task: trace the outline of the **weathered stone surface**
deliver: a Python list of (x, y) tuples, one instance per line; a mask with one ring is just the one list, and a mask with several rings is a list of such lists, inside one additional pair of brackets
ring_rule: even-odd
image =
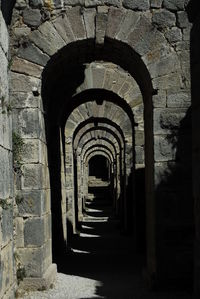
[(123, 0), (123, 5), (127, 8), (135, 10), (148, 10), (150, 6), (149, 0), (142, 0), (144, 1), (136, 0)]
[(16, 217), (15, 220), (16, 233), (16, 237), (14, 238), (16, 238), (15, 243), (16, 241), (16, 247), (18, 248), (22, 247), (23, 249), (24, 245), (24, 222), (22, 217)]
[(124, 11), (121, 9), (119, 9), (112, 7), (109, 9), (108, 18), (106, 33), (106, 36), (114, 38), (116, 34), (119, 31), (120, 27), (119, 27), (121, 22), (124, 17)]
[(53, 24), (59, 34), (66, 43), (72, 42), (75, 38), (73, 34), (73, 32), (71, 28), (68, 20), (66, 16), (66, 15), (59, 17), (54, 20), (56, 21), (53, 21)]
[(59, 49), (65, 46), (65, 42), (64, 41), (58, 33), (54, 27), (51, 23), (47, 21), (48, 22), (43, 23), (39, 28), (39, 30), (36, 30), (31, 34), (30, 39), (35, 45), (47, 54), (51, 56), (52, 55), (56, 53)]
[(151, 7), (154, 8), (161, 8), (163, 0), (151, 0)]
[(154, 110), (154, 133), (157, 134), (168, 134), (172, 132), (173, 130), (177, 131), (180, 127), (182, 121), (185, 117), (187, 112), (187, 109), (182, 108), (172, 108), (164, 109), (158, 108)]
[(26, 8), (23, 12), (23, 19), (25, 24), (32, 27), (38, 27), (41, 23), (41, 16), (40, 11), (41, 10), (37, 9)]
[(176, 107), (185, 108), (190, 107), (191, 103), (190, 94), (189, 90), (188, 92), (178, 92), (170, 93), (170, 91), (169, 90), (167, 97), (167, 107)]
[(12, 71), (21, 73), (27, 75), (40, 78), (43, 70), (43, 67), (39, 66), (38, 64), (34, 64), (26, 60), (15, 57), (13, 60), (11, 68)]
[(96, 44), (101, 45), (104, 43), (105, 34), (107, 25), (107, 20), (108, 18), (106, 13), (98, 13), (96, 16)]
[(43, 174), (43, 168), (44, 166), (40, 164), (28, 164), (23, 166), (23, 171), (24, 175), (23, 180), (23, 186), (24, 190), (31, 189), (41, 189), (43, 186), (44, 181)]
[(176, 146), (172, 143), (170, 142), (170, 138), (166, 136), (162, 137), (163, 136), (155, 136), (154, 139), (155, 152), (154, 153), (154, 158), (156, 162), (163, 161), (167, 161), (176, 159), (175, 158), (176, 150)]
[(45, 238), (44, 229), (44, 219), (40, 218), (29, 218), (24, 224), (24, 242), (25, 246), (29, 247), (36, 246), (42, 246), (44, 243)]
[[(18, 251), (19, 258), (23, 261), (23, 265), (22, 266), (24, 267), (25, 271), (27, 277), (40, 277), (41, 279), (43, 272), (43, 258), (44, 260), (43, 251), (43, 247), (39, 247), (41, 248), (19, 248)], [(28, 235), (28, 231), (27, 229), (27, 233)]]
[(174, 72), (180, 70), (180, 63), (176, 53), (171, 53), (171, 54), (164, 57), (156, 64), (155, 63), (151, 64), (148, 65), (148, 69), (152, 78), (154, 78), (166, 75), (170, 72)]
[(24, 216), (41, 216), (46, 210), (44, 209), (45, 195), (44, 191), (42, 190), (34, 190), (30, 191), (23, 191), (20, 195), (22, 199), (18, 205), (18, 207), (19, 215)]
[[(11, 167), (9, 163), (10, 163), (9, 157), (9, 153), (7, 149), (3, 148), (0, 145), (0, 166), (1, 164), (0, 171), (0, 198), (3, 199), (7, 200), (9, 197), (11, 192), (10, 187), (10, 181), (7, 179), (11, 176), (12, 178), (12, 173), (9, 172), (12, 171)], [(2, 140), (3, 142), (3, 139)]]
[(34, 97), (32, 92), (28, 93), (24, 92), (12, 92), (10, 96), (11, 105), (16, 108), (27, 108), (25, 107), (34, 108), (39, 108), (38, 97)]
[(163, 3), (163, 7), (164, 7), (169, 10), (175, 11), (180, 10), (184, 10), (184, 6), (185, 2), (184, 0), (164, 0)]
[(3, 49), (4, 53), (7, 53), (8, 51), (8, 32), (3, 16), (1, 10), (0, 13), (0, 44)]
[(116, 36), (117, 39), (120, 40), (126, 40), (126, 38), (130, 32), (131, 31), (134, 29), (137, 23), (140, 18), (140, 17), (139, 13), (138, 13), (128, 10), (122, 22), (119, 27), (119, 30)]
[(153, 96), (153, 107), (157, 108), (162, 107), (166, 107), (166, 91), (158, 90), (158, 94)]
[(68, 19), (70, 24), (73, 31), (74, 36), (78, 39), (82, 39), (86, 38), (86, 33), (84, 24), (83, 17), (81, 13), (80, 7), (75, 7), (71, 9), (66, 11), (66, 15)]
[(135, 144), (136, 146), (140, 146), (144, 145), (144, 131), (142, 131), (136, 130), (135, 133)]
[(19, 9), (23, 9), (27, 7), (27, 1), (25, 0), (17, 0), (15, 6), (15, 8)]
[(153, 12), (152, 20), (153, 24), (154, 24), (160, 28), (170, 27), (175, 26), (176, 22), (176, 17), (174, 13), (170, 12), (169, 11), (165, 9), (162, 9), (157, 11), (157, 10)]
[(12, 91), (15, 92), (29, 92), (34, 90), (34, 88), (38, 88), (39, 83), (39, 79), (32, 77), (17, 73), (15, 73), (11, 72), (11, 81)]
[(95, 36), (95, 22), (96, 10), (94, 9), (85, 9), (83, 13), (83, 16), (85, 24), (87, 38), (94, 38)]
[(7, 208), (3, 208), (2, 213), (2, 245), (4, 246), (12, 239), (13, 233), (13, 210), (12, 206), (8, 206)]
[(177, 25), (181, 28), (186, 28), (191, 26), (189, 23), (188, 17), (186, 12), (184, 11), (180, 11), (182, 12), (178, 12), (177, 15)]
[(174, 73), (167, 75), (163, 76), (153, 79), (153, 85), (155, 89), (161, 89), (168, 90), (166, 89), (171, 88), (177, 86), (179, 88), (183, 86), (181, 75), (178, 73)]
[(20, 47), (18, 52), (18, 56), (34, 63), (38, 64), (42, 66), (45, 66), (49, 59), (49, 56), (41, 51), (39, 48), (34, 45), (30, 43)]
[(29, 0), (29, 5), (34, 8), (40, 8), (44, 5), (44, 1), (42, 0)]
[(181, 29), (180, 29), (176, 27), (172, 27), (170, 30), (165, 33), (165, 36), (170, 43), (174, 43), (182, 40), (182, 33)]

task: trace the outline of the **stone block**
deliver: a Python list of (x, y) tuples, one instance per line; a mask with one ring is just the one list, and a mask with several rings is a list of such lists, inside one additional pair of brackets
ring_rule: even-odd
[(8, 93), (8, 74), (7, 76), (8, 70), (8, 61), (1, 47), (0, 48), (0, 62), (1, 66), (0, 73), (0, 87), (1, 85), (0, 92), (0, 96), (5, 98)]
[(95, 36), (95, 21), (96, 13), (96, 9), (92, 9), (92, 8), (90, 9), (84, 9), (83, 16), (85, 24), (87, 38), (94, 38)]
[(38, 108), (40, 105), (39, 101), (41, 101), (41, 98), (39, 97), (35, 97), (32, 92), (26, 93), (28, 92), (11, 92), (10, 94), (10, 98), (11, 106), (17, 109), (22, 108)]
[(41, 14), (39, 9), (35, 9), (28, 8), (24, 9), (23, 14), (23, 20), (25, 24), (31, 27), (36, 27), (40, 26), (41, 22)]
[(143, 164), (144, 162), (144, 148), (141, 146), (135, 146), (135, 163), (138, 164)]
[(151, 7), (150, 6), (149, 0), (142, 0), (144, 1), (138, 0), (123, 0), (123, 3), (124, 7), (129, 8), (127, 9), (139, 10), (144, 11), (142, 10), (147, 10)]
[(126, 40), (127, 37), (130, 33), (135, 27), (139, 20), (140, 16), (138, 12), (135, 12), (128, 10), (124, 18), (119, 27), (119, 30), (117, 34), (116, 33), (116, 38), (119, 40)]
[(27, 247), (34, 247), (43, 246), (45, 242), (45, 230), (44, 219), (42, 218), (30, 218), (24, 222), (24, 245)]
[(18, 56), (22, 58), (32, 62), (38, 64), (42, 66), (45, 66), (47, 63), (49, 59), (49, 56), (45, 53), (42, 52), (39, 48), (34, 45), (30, 43), (25, 43), (24, 45), (19, 48), (18, 52)]
[(96, 42), (98, 45), (102, 45), (104, 42), (105, 34), (107, 26), (107, 23), (108, 17), (106, 13), (98, 13), (96, 16)]
[(180, 69), (180, 63), (178, 57), (176, 53), (170, 53), (170, 54), (165, 57), (164, 57), (157, 63), (153, 63), (148, 65), (148, 69), (152, 78), (160, 77), (177, 71), (177, 73)]
[(30, 92), (34, 90), (34, 89), (38, 89), (39, 87), (40, 82), (38, 78), (30, 77), (32, 76), (27, 76), (22, 74), (16, 73), (11, 72), (10, 80), (10, 85), (13, 92)]
[(66, 15), (62, 15), (64, 16), (59, 17), (54, 20), (52, 24), (53, 24), (56, 29), (58, 33), (66, 43), (69, 43), (75, 40), (75, 38), (72, 30), (67, 17)]
[(187, 14), (185, 11), (181, 11), (177, 13), (177, 23), (178, 27), (183, 28), (191, 27), (191, 23), (190, 25)]
[(163, 0), (163, 7), (169, 10), (174, 11), (180, 10), (184, 10), (184, 6), (185, 2), (184, 0)]
[(17, 203), (18, 207), (19, 215), (24, 217), (31, 216), (40, 216), (44, 213), (46, 212), (45, 203), (46, 199), (46, 195), (44, 190), (32, 190), (28, 191), (24, 191), (20, 192), (19, 196), (21, 199), (19, 203)]
[(8, 52), (9, 43), (8, 40), (8, 32), (7, 27), (5, 22), (1, 11), (0, 12), (0, 43), (3, 50), (6, 55)]
[[(175, 159), (176, 149), (176, 144), (173, 144), (168, 136), (155, 136), (154, 139), (154, 158), (156, 162), (159, 162), (173, 160)], [(173, 139), (175, 139), (174, 137)]]
[(10, 182), (8, 178), (13, 177), (12, 174), (12, 167), (10, 164), (9, 153), (7, 149), (3, 148), (0, 145), (0, 197), (1, 199), (5, 199), (9, 198), (11, 192), (10, 187)]
[(168, 92), (167, 97), (167, 107), (171, 107), (176, 108), (180, 107), (181, 108), (189, 108), (191, 105), (191, 98), (190, 91), (186, 91), (184, 92), (182, 91), (178, 92), (172, 91), (172, 94), (169, 90)]
[(175, 14), (165, 9), (160, 9), (162, 10), (157, 10), (153, 12), (152, 20), (153, 24), (159, 27), (160, 28), (171, 27), (175, 26), (176, 22), (176, 18)]
[(176, 72), (177, 73), (174, 73), (166, 75), (156, 78), (153, 79), (153, 85), (154, 89), (166, 90), (174, 87), (178, 87), (176, 88), (179, 89), (183, 87), (183, 84), (181, 74)]
[(165, 36), (170, 43), (175, 43), (182, 40), (182, 33), (181, 29), (180, 29), (176, 27), (172, 27), (170, 30), (165, 33)]
[(39, 116), (40, 111), (36, 108), (30, 108), (28, 109), (23, 109), (20, 114), (21, 120), (21, 134), (23, 138), (35, 138), (40, 137), (42, 128), (41, 127)]
[(153, 107), (155, 108), (166, 107), (166, 91), (158, 90), (158, 94), (157, 95), (153, 95), (152, 102), (153, 100)]
[(42, 8), (43, 4), (44, 6), (44, 1), (42, 0), (29, 0), (29, 3), (30, 7), (35, 8)]
[(45, 53), (51, 56), (57, 52), (60, 49), (66, 45), (64, 41), (58, 33), (53, 25), (48, 21), (47, 21), (41, 25), (38, 30), (33, 31), (31, 35), (30, 36), (30, 40), (40, 49)]
[(144, 131), (136, 130), (135, 133), (135, 145), (138, 146), (143, 146), (144, 144)]
[(44, 188), (44, 184), (43, 171), (44, 166), (40, 164), (32, 164), (28, 165), (23, 165), (23, 170), (22, 168), (23, 174), (22, 181), (24, 190), (29, 189), (40, 189)]
[(187, 109), (181, 108), (166, 108), (164, 109), (160, 108), (156, 108), (154, 111), (154, 133), (157, 134), (169, 134), (173, 132), (171, 131), (176, 131), (180, 128), (181, 122), (185, 117), (187, 112)]
[(120, 29), (120, 25), (123, 19), (125, 14), (124, 15), (124, 10), (117, 8), (112, 7), (109, 9), (108, 18), (106, 33), (106, 36), (113, 38), (115, 37), (117, 33)]
[(11, 287), (14, 282), (14, 274), (13, 255), (13, 245), (11, 241), (9, 244), (2, 249), (0, 256), (0, 298), (8, 298), (7, 295), (3, 296)]
[(40, 78), (42, 74), (43, 69), (44, 68), (39, 65), (17, 57), (16, 56), (13, 60), (11, 68), (11, 71), (19, 73), (26, 75), (35, 77)]
[(13, 210), (12, 206), (9, 206), (2, 209), (2, 243), (1, 245), (3, 246), (8, 243), (9, 243), (13, 236)]
[(21, 264), (25, 271), (25, 275), (26, 279), (28, 277), (41, 278), (43, 273), (43, 262), (44, 256), (43, 251), (43, 247), (39, 247), (41, 248), (19, 248), (17, 251)]
[(71, 27), (73, 31), (73, 33), (77, 40), (78, 39), (85, 39), (86, 37), (86, 32), (83, 17), (81, 13), (80, 7), (74, 7), (69, 10), (66, 11), (66, 15), (69, 21)]
[(36, 163), (40, 162), (40, 150), (39, 145), (40, 141), (36, 139), (25, 139), (23, 140), (24, 144), (23, 151), (23, 155), (22, 159), (23, 163)]
[(151, 0), (151, 8), (161, 8), (163, 0)]
[[(20, 289), (30, 291), (30, 290), (34, 291), (41, 290), (48, 290), (52, 285), (53, 284), (56, 277), (57, 269), (56, 264), (50, 264), (47, 270), (45, 271), (41, 277), (40, 277), (33, 275), (29, 275), (29, 277), (25, 278), (20, 284)], [(36, 254), (34, 255), (34, 259), (36, 263), (38, 259), (39, 260), (36, 255), (37, 253), (36, 251)], [(32, 265), (28, 264), (29, 269), (33, 266), (31, 265), (38, 267), (33, 263), (34, 261), (32, 263)]]
[(24, 246), (24, 222), (22, 217), (16, 217), (15, 220), (15, 234), (16, 232), (15, 241), (16, 247), (19, 248), (21, 247), (22, 249)]

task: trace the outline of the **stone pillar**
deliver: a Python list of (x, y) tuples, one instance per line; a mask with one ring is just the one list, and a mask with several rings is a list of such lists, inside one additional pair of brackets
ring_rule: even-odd
[(0, 65), (1, 63), (0, 72), (0, 298), (14, 298), (14, 293), (16, 285), (16, 275), (14, 265), (14, 258), (13, 251), (14, 253), (13, 230), (13, 220), (14, 216), (13, 209), (14, 207), (13, 180), (12, 145), (12, 129), (11, 104), (9, 99), (8, 88), (8, 45), (9, 41), (7, 28), (3, 17), (0, 10)]
[[(48, 288), (54, 280), (56, 272), (56, 265), (52, 263), (51, 218), (49, 173), (47, 155), (43, 109), (42, 101), (40, 93), (40, 87), (41, 83), (40, 78), (42, 67), (23, 60), (13, 60), (11, 79), (11, 100), (13, 104), (13, 129), (18, 139), (22, 141), (22, 150), (21, 161), (17, 161), (16, 182), (16, 196), (19, 200), (17, 202), (16, 248), (18, 257), (18, 271), (24, 274), (21, 278), (21, 287), (31, 289), (41, 289)], [(26, 76), (23, 73), (27, 66)]]

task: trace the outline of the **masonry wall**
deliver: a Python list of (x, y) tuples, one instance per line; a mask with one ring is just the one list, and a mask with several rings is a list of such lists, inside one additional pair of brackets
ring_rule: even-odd
[(14, 298), (15, 282), (14, 254), (13, 245), (13, 179), (12, 147), (12, 133), (11, 110), (9, 99), (8, 72), (8, 45), (9, 41), (7, 28), (1, 10), (0, 13), (0, 83), (0, 298)]

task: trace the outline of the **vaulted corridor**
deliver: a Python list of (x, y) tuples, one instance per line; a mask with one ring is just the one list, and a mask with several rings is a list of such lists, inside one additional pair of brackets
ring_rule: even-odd
[(61, 256), (58, 265), (58, 275), (54, 289), (47, 291), (31, 293), (23, 298), (26, 299), (93, 299), (97, 298), (114, 299), (120, 299), (124, 298), (129, 299), (188, 299), (193, 298), (189, 291), (180, 291), (180, 286), (175, 285), (170, 289), (164, 291), (161, 289), (156, 292), (149, 290), (148, 282), (145, 278), (144, 268), (145, 266), (145, 256), (136, 252), (132, 236), (126, 234), (120, 229), (119, 220), (114, 216), (111, 198), (109, 198), (108, 185), (104, 182), (95, 182), (99, 185), (94, 187), (94, 181), (86, 205), (86, 211), (81, 224), (81, 228), (79, 234), (73, 236), (71, 251), (64, 256)]

